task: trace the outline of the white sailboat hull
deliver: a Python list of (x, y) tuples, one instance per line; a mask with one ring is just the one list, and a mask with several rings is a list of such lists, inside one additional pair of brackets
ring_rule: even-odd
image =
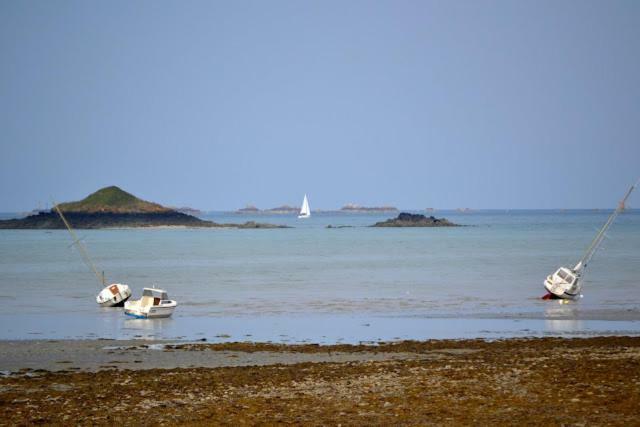
[(579, 278), (577, 278), (574, 284), (570, 284), (563, 280), (559, 280), (553, 275), (549, 275), (544, 282), (544, 286), (549, 294), (556, 298), (571, 300), (575, 300), (581, 297), (581, 282)]
[(96, 302), (102, 307), (116, 307), (123, 306), (127, 300), (131, 297), (132, 293), (128, 285), (122, 284), (112, 284), (102, 289), (100, 293), (96, 297)]

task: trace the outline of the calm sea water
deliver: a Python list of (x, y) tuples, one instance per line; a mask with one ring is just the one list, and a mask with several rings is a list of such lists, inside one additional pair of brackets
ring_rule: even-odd
[[(66, 231), (0, 230), (0, 339), (73, 338), (129, 338), (133, 337), (225, 340), (347, 342), (405, 339), (524, 336), (539, 335), (640, 334), (640, 211), (629, 211), (620, 216), (588, 269), (583, 300), (565, 305), (541, 300), (543, 279), (561, 265), (573, 266), (608, 216), (608, 211), (479, 211), (466, 214), (442, 211), (436, 213), (468, 228), (370, 228), (366, 226), (396, 215), (319, 213), (304, 221), (288, 215), (245, 215), (214, 213), (206, 216), (218, 222), (242, 222), (250, 220), (291, 225), (292, 229), (254, 230), (214, 229), (157, 229), (77, 230), (99, 269), (104, 270), (109, 281), (129, 284), (137, 297), (145, 285), (163, 288), (180, 304), (172, 318), (164, 320), (128, 320), (119, 309), (101, 309), (96, 305), (97, 280), (82, 262)], [(326, 229), (327, 224), (353, 226), (339, 229)]]

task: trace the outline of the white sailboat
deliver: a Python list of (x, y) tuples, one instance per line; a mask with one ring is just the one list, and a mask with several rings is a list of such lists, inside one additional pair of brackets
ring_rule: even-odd
[(77, 247), (85, 263), (95, 275), (101, 285), (102, 289), (96, 297), (96, 301), (100, 306), (109, 307), (123, 306), (130, 297), (132, 293), (128, 285), (119, 283), (110, 284), (107, 287), (104, 273), (99, 274), (86, 249), (82, 243), (78, 238), (60, 209), (58, 205), (54, 202), (54, 207), (68, 230), (73, 240), (73, 244)]
[(298, 218), (309, 218), (311, 215), (308, 199), (306, 194), (305, 193), (304, 197), (300, 212), (298, 216)]
[(626, 201), (634, 189), (640, 180), (632, 185), (592, 242), (581, 259), (573, 268), (561, 267), (554, 273), (546, 278), (544, 282), (544, 286), (548, 293), (542, 299), (563, 299), (572, 300), (581, 297), (582, 281), (585, 269), (604, 239), (606, 232), (620, 212), (624, 210)]

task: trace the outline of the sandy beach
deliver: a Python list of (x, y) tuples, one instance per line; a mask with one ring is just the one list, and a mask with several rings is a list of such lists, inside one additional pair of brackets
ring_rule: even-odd
[(480, 340), (409, 341), (376, 345), (297, 345), (242, 343), (223, 344), (95, 340), (91, 341), (4, 341), (0, 343), (0, 368), (6, 373), (0, 380), (0, 423), (8, 425), (45, 424), (245, 424), (368, 425), (467, 424), (634, 425), (640, 417), (640, 337), (600, 337), (582, 339), (512, 339), (489, 342)]

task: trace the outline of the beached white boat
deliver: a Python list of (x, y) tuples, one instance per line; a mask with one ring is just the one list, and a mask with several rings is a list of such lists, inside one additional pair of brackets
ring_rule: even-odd
[(107, 286), (96, 296), (96, 301), (100, 306), (107, 307), (119, 307), (124, 306), (124, 303), (131, 297), (132, 293), (128, 285), (118, 283)]
[(123, 306), (125, 302), (129, 299), (132, 293), (128, 285), (117, 283), (106, 285), (104, 273), (100, 274), (88, 254), (85, 247), (75, 234), (71, 226), (57, 204), (55, 202), (54, 207), (72, 237), (73, 243), (80, 253), (85, 263), (93, 272), (101, 285), (101, 290), (96, 297), (96, 302), (103, 307), (118, 307)]
[(627, 192), (624, 197), (598, 233), (579, 262), (573, 268), (561, 267), (555, 272), (547, 277), (544, 282), (544, 287), (548, 292), (542, 299), (561, 299), (572, 300), (581, 297), (582, 283), (585, 269), (594, 255), (596, 251), (604, 239), (606, 232), (620, 212), (624, 210), (626, 201), (631, 193), (638, 184), (636, 181), (636, 184), (632, 185)]
[(166, 291), (154, 288), (144, 288), (142, 296), (140, 300), (134, 300), (125, 302), (124, 307), (125, 314), (131, 316), (138, 318), (166, 318), (171, 316), (177, 306), (177, 302), (169, 299)]
[(300, 212), (298, 216), (298, 218), (309, 218), (311, 215), (308, 199), (306, 194), (305, 193), (304, 197)]

